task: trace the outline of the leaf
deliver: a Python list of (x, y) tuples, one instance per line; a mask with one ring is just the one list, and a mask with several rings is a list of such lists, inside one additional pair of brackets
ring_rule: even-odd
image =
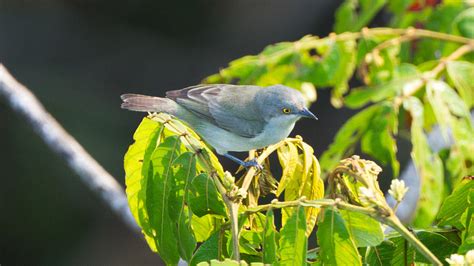
[(420, 74), (415, 65), (404, 63), (396, 68), (393, 79), (386, 83), (373, 85), (371, 86), (352, 89), (351, 90), (350, 94), (345, 97), (344, 101), (346, 105), (351, 108), (359, 108), (371, 102), (374, 103), (379, 102), (386, 99), (390, 99), (397, 95), (401, 94), (402, 91), (408, 90), (412, 87), (421, 85), (422, 81), (416, 77)]
[(441, 226), (450, 225), (455, 226), (461, 230), (461, 222), (460, 218), (469, 206), (468, 202), (468, 198), (470, 191), (474, 190), (474, 180), (468, 179), (463, 179), (455, 188), (453, 192), (445, 199), (436, 218), (440, 221), (437, 223)]
[[(427, 259), (412, 246), (402, 237), (398, 233), (394, 232), (388, 235), (386, 240), (376, 247), (371, 247), (368, 251), (365, 262), (369, 265), (414, 265), (420, 263), (430, 263)], [(437, 229), (435, 230), (423, 230), (415, 231), (416, 236), (440, 261), (444, 261), (445, 258), (454, 253), (455, 253), (459, 244), (459, 239), (455, 230), (443, 230)]]
[(189, 204), (191, 209), (193, 213), (200, 217), (207, 214), (214, 214), (223, 216), (227, 215), (225, 207), (220, 195), (217, 191), (215, 185), (208, 175), (204, 173), (198, 175), (193, 179), (191, 187), (191, 192), (189, 196), (190, 200)]
[(373, 117), (378, 111), (380, 107), (379, 105), (373, 105), (366, 108), (349, 119), (338, 131), (333, 142), (323, 154), (320, 161), (323, 173), (324, 176), (335, 167), (343, 157), (345, 157), (352, 153), (357, 143), (368, 127)]
[(214, 215), (208, 214), (201, 217), (199, 217), (195, 215), (193, 215), (192, 219), (192, 223), (191, 225), (197, 242), (203, 242), (211, 236), (215, 229), (214, 221), (212, 220), (220, 220)]
[(363, 27), (367, 26), (380, 9), (386, 4), (387, 0), (363, 0), (355, 1), (351, 0), (347, 0), (341, 5), (340, 5), (336, 12), (336, 22), (334, 28), (334, 32), (339, 33), (350, 31), (354, 32), (356, 31), (360, 31)]
[(468, 207), (463, 214), (460, 219), (462, 225), (464, 229), (461, 234), (461, 238), (462, 242), (457, 253), (464, 254), (473, 249), (474, 249), (474, 215), (473, 217), (474, 211), (474, 189), (470, 189), (468, 197)]
[(457, 16), (454, 23), (461, 34), (461, 35), (471, 39), (474, 38), (474, 34), (472, 29), (474, 28), (474, 7), (472, 7), (467, 9), (461, 13)]
[(427, 84), (426, 94), (427, 98), (431, 105), (434, 112), (436, 118), (442, 130), (443, 135), (445, 139), (449, 139), (449, 134), (448, 129), (455, 127), (454, 123), (456, 122), (456, 116), (460, 117), (469, 121), (470, 117), (469, 111), (463, 100), (457, 95), (453, 89), (449, 87), (449, 85), (442, 81), (430, 80)]
[(296, 146), (290, 142), (286, 142), (285, 145), (280, 147), (277, 151), (279, 160), (283, 171), (276, 193), (277, 196), (279, 196), (294, 177), (298, 159), (298, 152)]
[(412, 118), (411, 129), (411, 141), (413, 146), (411, 154), (420, 180), (420, 196), (417, 205), (417, 209), (415, 218), (413, 224), (419, 227), (426, 227), (430, 225), (435, 218), (443, 197), (443, 168), (442, 163), (438, 155), (433, 153), (430, 148), (423, 130), (423, 106), (419, 99), (414, 97), (409, 97), (403, 101), (404, 108), (409, 112)]
[(294, 211), (292, 215), (287, 221), (285, 225), (280, 232), (280, 247), (279, 251), (280, 255), (280, 265), (304, 265), (306, 262), (307, 240), (305, 233), (306, 229), (305, 215), (303, 207), (299, 206), (300, 207), (295, 207), (297, 211)]
[(208, 239), (200, 246), (193, 256), (190, 262), (190, 266), (196, 265), (201, 262), (206, 262), (210, 261), (214, 259), (219, 259), (219, 252), (218, 254), (219, 248), (219, 231), (217, 231)]
[(380, 244), (384, 239), (384, 234), (381, 226), (379, 222), (372, 218), (364, 214), (344, 210), (340, 210), (340, 214), (344, 220), (350, 234), (354, 240), (357, 247), (361, 247), (376, 246)]
[[(309, 174), (309, 178), (307, 178), (302, 190), (301, 196), (305, 196), (309, 200), (321, 199), (324, 198), (324, 183), (321, 177), (321, 171), (320, 166), (318, 161), (314, 155), (311, 155), (312, 161), (311, 168)], [(316, 224), (320, 209), (312, 207), (305, 207), (306, 227), (306, 236), (309, 237), (313, 230)]]
[[(280, 186), (282, 185), (282, 181), (285, 182), (284, 199), (287, 201), (295, 200), (304, 196), (309, 200), (320, 199), (324, 197), (324, 184), (320, 176), (320, 165), (313, 153), (313, 149), (301, 139), (292, 139), (299, 141), (287, 142), (288, 146), (283, 146), (278, 151), (283, 170), (283, 176), (280, 182)], [(319, 210), (318, 208), (309, 207), (305, 209), (307, 225), (306, 230), (306, 236), (310, 235), (316, 223), (317, 217)], [(287, 220), (292, 214), (294, 212), (294, 208), (285, 208), (282, 212), (282, 225), (285, 225)], [(290, 163), (295, 165), (293, 167), (288, 167)], [(288, 177), (284, 177), (287, 173)]]
[(263, 243), (262, 247), (263, 257), (263, 264), (276, 264), (278, 257), (278, 251), (276, 235), (276, 230), (274, 224), (274, 217), (273, 210), (271, 209), (267, 211), (266, 216), (265, 227), (262, 233), (263, 235)]
[(395, 243), (389, 240), (384, 240), (380, 245), (372, 247), (369, 247), (367, 251), (365, 261), (366, 265), (375, 266), (393, 265), (395, 264), (391, 264), (396, 248), (396, 247)]
[(474, 107), (474, 83), (472, 82), (472, 78), (474, 75), (474, 64), (464, 61), (448, 61), (447, 66), (447, 72), (451, 81), (464, 101), (468, 108)]
[(370, 123), (367, 130), (361, 139), (361, 148), (363, 152), (374, 157), (380, 161), (385, 165), (390, 161), (392, 168), (394, 177), (397, 177), (399, 173), (399, 163), (396, 157), (397, 147), (394, 135), (396, 133), (398, 126), (398, 109), (391, 105), (385, 102), (380, 104), (380, 106), (377, 112), (370, 121)]
[[(159, 124), (149, 119), (144, 118), (134, 134), (134, 138), (135, 142), (129, 148), (124, 158), (124, 167), (126, 175), (125, 181), (126, 185), (126, 192), (130, 209), (135, 219), (144, 232), (146, 234), (151, 235), (151, 229), (149, 225), (149, 218), (147, 210), (141, 207), (145, 205), (146, 200), (146, 189), (148, 185), (148, 179), (142, 177), (149, 171), (145, 170), (141, 170), (144, 162), (147, 169), (149, 164), (149, 159), (156, 146), (158, 137), (161, 133), (162, 128)], [(156, 247), (150, 246), (152, 250), (156, 251)]]
[(320, 248), (320, 257), (323, 264), (330, 265), (362, 265), (360, 256), (354, 241), (351, 236), (342, 216), (334, 210), (325, 208), (322, 218), (318, 225), (317, 237)]
[(196, 247), (196, 242), (193, 231), (191, 227), (191, 223), (192, 213), (186, 204), (189, 202), (189, 192), (192, 180), (196, 174), (196, 161), (195, 154), (190, 152), (185, 152), (178, 157), (173, 163), (173, 167), (178, 168), (174, 176), (173, 184), (174, 186), (170, 196), (170, 204), (169, 208), (170, 212), (170, 216), (176, 224), (176, 231), (180, 256), (185, 260), (189, 262)]
[(152, 236), (154, 239), (161, 258), (168, 264), (177, 264), (179, 257), (177, 238), (175, 232), (175, 224), (170, 215), (171, 210), (170, 208), (174, 203), (170, 197), (174, 175), (173, 170), (171, 166), (173, 162), (179, 155), (182, 151), (181, 143), (178, 136), (170, 136), (165, 139), (155, 150), (151, 156), (150, 161), (150, 166), (148, 176), (144, 177), (150, 179), (150, 184), (147, 188), (146, 193), (147, 200), (145, 206), (150, 218), (150, 225), (152, 229)]

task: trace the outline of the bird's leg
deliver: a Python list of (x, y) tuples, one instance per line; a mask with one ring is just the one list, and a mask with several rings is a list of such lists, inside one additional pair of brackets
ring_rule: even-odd
[(259, 164), (255, 158), (251, 160), (246, 162), (241, 160), (238, 158), (234, 156), (229, 154), (230, 153), (227, 153), (222, 156), (224, 156), (241, 165), (246, 168), (252, 167), (252, 166), (257, 168), (258, 169), (262, 170), (263, 168), (263, 166)]

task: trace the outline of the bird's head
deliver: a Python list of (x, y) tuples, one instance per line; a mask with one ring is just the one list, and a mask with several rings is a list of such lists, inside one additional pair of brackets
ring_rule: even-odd
[(257, 94), (256, 98), (262, 117), (266, 120), (277, 117), (296, 121), (300, 118), (305, 117), (307, 118), (318, 119), (313, 113), (309, 111), (305, 105), (305, 100), (300, 91), (281, 85), (273, 85), (262, 90)]

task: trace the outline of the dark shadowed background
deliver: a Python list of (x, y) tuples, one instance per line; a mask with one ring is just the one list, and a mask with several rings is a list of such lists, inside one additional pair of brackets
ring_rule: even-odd
[[(163, 95), (166, 90), (177, 89), (198, 83), (205, 77), (216, 72), (230, 61), (244, 55), (257, 53), (269, 44), (282, 41), (293, 41), (307, 34), (326, 35), (332, 30), (334, 10), (341, 2), (328, 0), (192, 1), (32, 0), (0, 0), (0, 60), (18, 80), (31, 89), (53, 115), (120, 183), (124, 184), (123, 155), (132, 140), (132, 134), (144, 114), (121, 111), (119, 95), (126, 92)], [(161, 263), (157, 255), (151, 253), (145, 242), (127, 229), (115, 215), (68, 169), (63, 161), (50, 151), (24, 122), (0, 100), (0, 265), (155, 265)], [(293, 133), (302, 135), (306, 141), (314, 147), (318, 155), (328, 146), (337, 130), (350, 114), (347, 110), (335, 110), (329, 103), (328, 91), (318, 91), (319, 99), (310, 109), (321, 118), (318, 122), (308, 120), (300, 122)], [(227, 167), (236, 167), (226, 160), (222, 160)]]

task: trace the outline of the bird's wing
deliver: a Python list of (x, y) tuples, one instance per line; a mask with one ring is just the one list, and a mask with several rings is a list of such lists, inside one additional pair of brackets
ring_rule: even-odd
[(265, 125), (265, 121), (259, 114), (253, 101), (255, 94), (262, 87), (254, 86), (242, 86), (222, 84), (214, 84), (210, 85), (199, 85), (182, 89), (167, 92), (166, 96), (200, 117), (218, 126), (238, 135), (249, 138), (253, 138), (263, 131)]

